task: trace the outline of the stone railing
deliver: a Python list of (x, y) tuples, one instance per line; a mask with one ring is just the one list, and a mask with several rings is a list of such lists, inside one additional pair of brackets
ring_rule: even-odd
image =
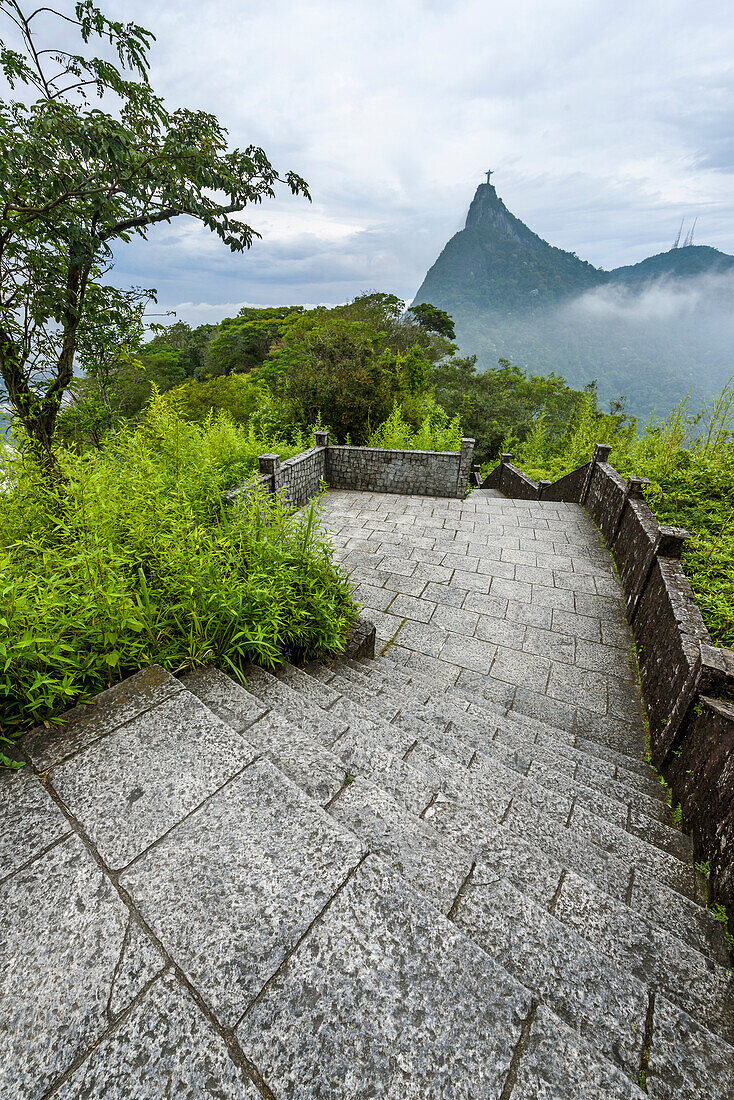
[(684, 824), (692, 832), (697, 858), (710, 864), (710, 893), (734, 911), (734, 651), (714, 646), (682, 567), (680, 554), (689, 534), (683, 529), (660, 525), (642, 497), (647, 478), (623, 478), (608, 462), (611, 446), (597, 444), (592, 461), (554, 482), (535, 482), (512, 464), (510, 454), (502, 454), (499, 464), (481, 484), (513, 498), (583, 504), (596, 523), (615, 560), (627, 605), (627, 616), (636, 644), (643, 693), (649, 718), (651, 759), (671, 786), (673, 798), (681, 804)]
[(316, 432), (316, 446), (283, 462), (278, 455), (264, 455), (259, 457), (260, 475), (227, 493), (224, 500), (230, 500), (260, 485), (270, 492), (282, 492), (293, 507), (301, 507), (314, 496), (323, 483), (328, 487), (379, 492), (457, 498), (465, 497), (471, 474), (474, 439), (464, 438), (459, 452), (436, 452), (328, 445), (328, 432)]

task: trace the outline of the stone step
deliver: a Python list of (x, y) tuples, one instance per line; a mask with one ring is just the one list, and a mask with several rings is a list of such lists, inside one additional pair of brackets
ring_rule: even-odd
[[(660, 784), (625, 768), (607, 758), (574, 747), (575, 739), (560, 731), (563, 740), (551, 735), (548, 728), (531, 721), (484, 709), (483, 714), (492, 714), (491, 724), (496, 726), (495, 740), (500, 740), (520, 750), (530, 746), (537, 759), (556, 763), (559, 757), (564, 760), (564, 771), (570, 768), (575, 776), (588, 786), (597, 786), (611, 794), (616, 791), (620, 801), (634, 799), (637, 806), (648, 815), (666, 823), (670, 820), (670, 810)], [(411, 681), (405, 676), (396, 677), (392, 670), (384, 672), (378, 662), (350, 662), (344, 663), (365, 683), (384, 684), (386, 690), (400, 693), (411, 689)], [(342, 669), (342, 662), (326, 669), (324, 675), (328, 681), (330, 670)], [(427, 688), (421, 683), (426, 698), (430, 698)], [(459, 696), (457, 704), (466, 704), (466, 700)], [(430, 688), (435, 691), (435, 683)]]
[[(517, 890), (497, 875), (497, 865), (473, 860), (473, 853), (451, 839), (450, 844), (434, 827), (413, 814), (376, 784), (358, 778), (344, 786), (337, 758), (304, 734), (294, 745), (294, 729), (272, 712), (249, 727), (248, 738), (255, 747), (264, 748), (279, 767), (282, 759), (295, 782), (318, 797), (326, 794), (331, 815), (358, 837), (367, 848), (391, 864), (408, 883), (445, 914), (455, 910), (457, 923), (474, 938), (485, 935), (488, 921), (494, 933), (489, 953), (498, 958), (497, 929), (504, 928), (504, 946), (514, 944), (516, 956), (533, 936), (533, 991), (582, 1033), (587, 1040), (634, 1078), (637, 1051), (633, 1040), (648, 1008), (643, 976), (635, 982), (617, 970), (644, 967), (644, 962), (632, 956), (624, 961), (613, 959), (608, 950), (601, 962), (595, 951), (579, 947), (575, 931), (559, 930), (559, 920), (550, 920), (540, 906), (528, 910), (528, 899), (515, 897)], [(721, 1018), (713, 992), (694, 1001), (698, 1019), (705, 1023)], [(608, 935), (616, 944), (621, 928), (632, 945), (644, 922), (629, 930), (617, 910), (615, 926)], [(588, 906), (596, 906), (596, 914), (605, 912), (592, 887), (582, 882)], [(503, 915), (519, 911), (527, 917), (522, 927), (514, 920), (512, 929), (505, 929)], [(567, 965), (569, 955), (573, 960), (572, 973), (565, 964), (566, 985), (560, 985), (556, 977), (561, 957)], [(635, 1015), (626, 1002), (614, 1012), (609, 1004), (619, 1006), (625, 992), (629, 999), (634, 993), (639, 1010)], [(481, 932), (476, 932), (476, 893), (483, 895)], [(338, 797), (330, 797), (331, 787), (318, 774), (322, 767), (338, 786)], [(537, 958), (544, 942), (551, 945), (551, 960), (544, 962)], [(563, 897), (567, 880), (576, 885), (572, 876), (560, 877), (560, 891), (554, 890), (555, 899)], [(229, 714), (238, 720), (233, 691), (226, 700)], [(243, 708), (254, 711), (250, 696), (242, 690)], [(492, 884), (490, 912), (487, 912), (486, 887)], [(633, 1044), (625, 1057), (619, 1054), (631, 1040)], [(676, 984), (674, 971), (666, 977), (673, 988)], [(564, 903), (575, 895), (567, 888)], [(459, 893), (471, 871), (469, 886)], [(559, 954), (559, 944), (566, 945), (566, 954)], [(205, 694), (205, 685), (198, 683), (198, 689)], [(649, 940), (654, 932), (647, 927)], [(675, 963), (674, 953), (668, 961)]]
[[(372, 854), (362, 863), (237, 1026), (236, 1038), (275, 1096), (307, 1095), (362, 1100), (367, 1094), (391, 1100), (423, 1097), (500, 1100), (517, 1078), (513, 1096), (575, 1100), (584, 1093), (616, 1100), (642, 1100), (643, 1093), (546, 1008), (536, 1009), (529, 993), (380, 859)], [(339, 1027), (327, 1027), (330, 1020), (339, 1020)]]
[[(653, 768), (641, 760), (616, 751), (603, 741), (592, 740), (545, 721), (512, 710), (500, 705), (494, 700), (464, 686), (449, 685), (444, 692), (448, 697), (478, 708), (479, 713), (510, 724), (510, 728), (518, 730), (527, 729), (532, 730), (559, 743), (565, 743), (583, 751), (590, 765), (591, 758), (613, 765), (624, 773), (621, 778), (645, 791), (652, 797), (666, 800)], [(383, 669), (393, 675), (397, 675), (403, 684), (411, 683), (422, 686), (429, 692), (436, 692), (436, 678), (411, 667), (407, 669), (390, 658), (389, 653), (372, 661), (359, 662), (360, 666), (373, 675)]]
[[(552, 751), (529, 740), (520, 746), (518, 738), (497, 739), (498, 729), (487, 724), (494, 735), (490, 741), (487, 732), (476, 727), (473, 720), (465, 727), (455, 714), (449, 730), (459, 732), (459, 744), (494, 758), (537, 782), (558, 792), (577, 797), (593, 811), (685, 861), (692, 859), (692, 844), (689, 838), (664, 821), (671, 816), (665, 804), (611, 782), (606, 791), (594, 772), (590, 774), (598, 780), (593, 785), (586, 782), (586, 771), (580, 781), (575, 774), (560, 773), (557, 769), (558, 761)], [(362, 673), (351, 668), (337, 665), (320, 674), (327, 680), (356, 679), (366, 690), (370, 690), (377, 705), (386, 697), (392, 705), (398, 705), (398, 696), (383, 687), (370, 688), (370, 679)], [(311, 674), (320, 675), (315, 668), (310, 668)]]
[[(521, 772), (507, 767), (495, 757), (487, 755), (485, 739), (481, 733), (468, 742), (453, 726), (435, 736), (430, 728), (421, 731), (413, 718), (413, 724), (422, 740), (469, 767), (474, 776), (480, 770), (507, 791), (531, 799), (534, 805), (559, 820), (567, 820), (571, 813), (579, 823), (576, 830), (594, 839), (600, 831), (611, 834), (606, 842), (615, 844), (629, 862), (634, 862), (627, 839), (639, 842), (646, 869), (681, 892), (696, 898), (697, 885), (692, 865), (683, 861), (690, 860), (691, 848), (678, 832), (632, 811), (632, 806), (618, 803), (561, 776), (554, 782), (551, 773), (531, 769), (517, 782)], [(370, 694), (337, 671), (327, 685), (313, 689), (314, 677), (287, 666), (278, 673), (318, 699), (319, 691), (336, 685), (351, 697), (358, 700), (368, 712), (378, 712), (382, 697)], [(662, 841), (661, 851), (649, 841), (648, 836)], [(628, 824), (634, 824), (634, 830), (629, 837), (624, 836)], [(599, 817), (610, 824), (608, 829), (601, 830)], [(596, 827), (591, 827), (590, 820), (596, 820)], [(398, 701), (391, 697), (391, 707)], [(476, 750), (477, 743), (482, 749), (480, 754)]]
[[(395, 755), (395, 731), (401, 739), (396, 747), (405, 753), (407, 736), (387, 725), (381, 733), (355, 728), (330, 743), (333, 753), (340, 756), (349, 775), (365, 774), (416, 814), (423, 811), (428, 819), (455, 842), (478, 854), (484, 842), (497, 845), (496, 828), (502, 829), (505, 846), (521, 861), (516, 880), (520, 885), (529, 861), (541, 859), (577, 872), (621, 900), (629, 889), (631, 867), (580, 835), (575, 835), (558, 821), (541, 815), (539, 825), (533, 804), (518, 797), (510, 807), (511, 793), (477, 770), (468, 776), (465, 769), (431, 747), (422, 743), (411, 748), (408, 764)], [(711, 914), (647, 875), (638, 872), (636, 883), (638, 893), (648, 892), (648, 910), (662, 924), (674, 917), (677, 934), (683, 941), (710, 953), (720, 949), (720, 928)], [(495, 824), (509, 808), (515, 812), (504, 828)], [(291, 713), (296, 709), (297, 690), (286, 689), (293, 694), (288, 700)], [(430, 804), (440, 792), (450, 795), (450, 802)], [(267, 673), (256, 682), (254, 690), (261, 690), (271, 676)], [(307, 731), (314, 732), (303, 712), (300, 721)], [(486, 835), (494, 826), (495, 834)]]
[[(497, 780), (501, 781), (507, 767), (525, 776), (527, 789), (535, 791), (536, 804), (540, 796), (536, 788), (544, 788), (547, 812), (564, 821), (571, 811), (571, 801), (583, 806), (588, 812), (633, 835), (649, 847), (660, 848), (669, 871), (676, 870), (665, 857), (670, 856), (688, 865), (688, 873), (679, 878), (681, 883), (688, 879), (687, 887), (675, 886), (694, 897), (697, 886), (690, 862), (692, 850), (690, 840), (674, 829), (638, 812), (631, 802), (621, 803), (565, 776), (554, 769), (549, 769), (532, 762), (525, 769), (519, 768), (511, 750), (509, 759), (501, 744), (493, 750), (493, 742), (487, 742), (485, 735), (471, 728), (468, 735), (451, 724), (438, 739), (427, 732), (422, 739), (463, 763), (478, 768), (482, 762), (485, 770), (495, 771)], [(379, 710), (383, 696), (351, 681), (348, 674), (333, 670), (329, 684), (360, 700), (367, 707)], [(291, 669), (279, 672), (297, 683), (304, 673)], [(391, 706), (398, 702), (396, 696), (391, 696)]]
[[(522, 976), (523, 984), (595, 1047), (631, 1077), (637, 1079), (646, 1043), (655, 1086), (648, 1094), (661, 1097), (729, 1098), (734, 1090), (734, 1048), (659, 994), (652, 996), (649, 988), (598, 951), (527, 896), (501, 880), (484, 883), (475, 873), (460, 897), (454, 920), (508, 972)], [(664, 1026), (655, 1028), (658, 1017)]]

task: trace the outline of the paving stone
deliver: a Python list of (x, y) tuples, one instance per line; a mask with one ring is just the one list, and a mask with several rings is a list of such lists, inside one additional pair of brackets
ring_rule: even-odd
[(532, 584), (514, 580), (512, 581), (501, 578), (493, 578), (490, 591), (491, 595), (496, 598), (530, 603), (532, 595)]
[(523, 651), (538, 656), (573, 664), (576, 643), (575, 638), (565, 634), (528, 626), (522, 647)]
[(517, 685), (521, 685), (542, 692), (545, 688), (552, 663), (546, 658), (501, 647), (497, 651), (497, 655), (491, 667), (492, 677)]
[(409, 814), (395, 799), (375, 785), (356, 778), (330, 808), (331, 815), (356, 834), (369, 850), (379, 856), (401, 874), (406, 881), (442, 911), (448, 912), (472, 864), (471, 855), (459, 846), (448, 847), (431, 825)]
[(522, 649), (525, 634), (527, 629), (524, 625), (510, 622), (503, 618), (497, 618), (486, 615), (480, 615), (475, 630), (475, 636), (479, 639), (514, 649)]
[(538, 905), (506, 882), (501, 881), (474, 887), (470, 881), (461, 896), (455, 918), (457, 925), (506, 969), (517, 977), (570, 1026), (574, 1028), (607, 1059), (632, 1078), (636, 1077), (642, 1052), (647, 1004), (647, 995), (644, 986), (597, 952)]
[(322, 811), (267, 761), (260, 759), (169, 834), (121, 876), (121, 882), (170, 954), (198, 989), (222, 1023), (232, 1027), (362, 857), (364, 851), (355, 837)]
[(109, 866), (117, 870), (127, 864), (255, 758), (253, 747), (187, 692), (179, 693), (133, 720), (102, 741), (94, 743), (77, 756), (51, 770), (50, 782), (71, 813), (82, 825)]
[(358, 604), (368, 606), (372, 609), (381, 611), (385, 611), (395, 599), (395, 593), (389, 590), (366, 583), (358, 583), (353, 590), (354, 598)]
[(54, 1095), (61, 1100), (143, 1100), (150, 1097), (174, 1097), (178, 1100), (198, 1100), (205, 1095), (221, 1100), (255, 1100), (260, 1094), (252, 1083), (230, 1058), (225, 1042), (174, 978), (168, 974), (153, 986), (112, 1034), (97, 1046), (83, 1064)]
[[(499, 1100), (530, 1001), (524, 990), (373, 856), (357, 871), (237, 1029), (238, 1040), (278, 1097), (333, 1096), (363, 1100), (414, 1100), (429, 1096), (442, 1100)], [(326, 1025), (336, 1019), (340, 1027)]]
[(506, 614), (507, 619), (511, 622), (546, 629), (551, 629), (553, 609), (534, 603), (530, 603), (510, 599), (508, 603)]
[[(156, 972), (145, 969), (129, 981), (123, 979), (118, 966), (128, 967), (130, 960), (121, 959), (129, 921), (129, 911), (77, 837), (72, 835), (0, 886), (0, 992), (5, 1040), (0, 1046), (0, 1080), (4, 1096), (18, 1100), (38, 1100), (81, 1053), (95, 1042), (112, 1020), (108, 1012), (115, 970), (117, 984), (127, 985), (127, 994), (131, 999)], [(115, 1007), (120, 1010), (122, 997), (117, 998)]]
[(412, 597), (404, 594), (395, 595), (394, 601), (391, 606), (391, 613), (400, 618), (406, 618), (422, 622), (428, 622), (431, 618), (438, 605), (428, 599)]
[(558, 609), (554, 609), (552, 613), (552, 631), (568, 634), (578, 639), (582, 639), (594, 642), (600, 642), (602, 637), (601, 626), (601, 620)]
[(601, 675), (572, 667), (565, 663), (553, 662), (547, 685), (547, 693), (551, 698), (560, 700), (575, 706), (579, 706), (598, 714), (606, 715), (608, 708), (608, 680)]
[(0, 880), (4, 879), (71, 831), (71, 826), (30, 768), (26, 767), (18, 771), (0, 771)]
[(469, 637), (473, 636), (479, 617), (477, 613), (467, 610), (438, 604), (431, 620), (432, 625), (438, 626), (457, 634), (464, 635)]
[(734, 1018), (734, 983), (730, 972), (689, 947), (664, 928), (650, 924), (629, 907), (594, 888), (592, 884), (570, 872), (565, 877), (554, 910), (554, 915), (626, 970), (682, 1008), (710, 1030), (731, 1043)]
[(148, 935), (130, 914), (128, 921), (128, 926), (118, 962), (112, 980), (108, 1004), (108, 1016), (116, 1017), (129, 1006), (142, 989), (166, 966), (166, 961)]
[(462, 607), (466, 593), (462, 590), (453, 588), (450, 584), (431, 582), (427, 584), (423, 594), (424, 599), (439, 604), (457, 607)]
[(652, 1042), (646, 1077), (646, 1090), (651, 1100), (669, 1100), (672, 1096), (677, 1100), (729, 1100), (734, 1094), (734, 1049), (678, 1010), (660, 996), (655, 1001)]
[(645, 1095), (630, 1079), (608, 1062), (600, 1059), (587, 1043), (580, 1039), (576, 1031), (564, 1025), (541, 1004), (536, 1011), (528, 1037), (524, 1044), (512, 1096), (513, 1100), (593, 1100), (602, 1097), (606, 1100), (644, 1100)]
[(406, 621), (401, 628), (396, 638), (400, 645), (410, 648), (434, 657), (438, 657), (448, 637), (447, 630), (428, 624)]
[(211, 666), (188, 673), (182, 680), (187, 690), (198, 698), (215, 714), (231, 727), (239, 732), (245, 730), (265, 714), (268, 710), (257, 698), (249, 693), (246, 689), (216, 667)]
[(463, 601), (463, 608), (498, 619), (504, 619), (509, 602), (505, 599), (475, 591), (470, 591), (465, 593)]
[(449, 633), (440, 652), (441, 658), (463, 668), (479, 672), (489, 673), (491, 667), (497, 651), (497, 647), (491, 643), (475, 638), (469, 638), (464, 635)]
[(160, 702), (183, 690), (181, 683), (159, 666), (154, 665), (115, 685), (85, 704), (81, 704), (65, 714), (60, 725), (49, 727), (41, 726), (29, 732), (21, 742), (22, 747), (39, 771), (45, 771), (54, 764), (79, 751)]

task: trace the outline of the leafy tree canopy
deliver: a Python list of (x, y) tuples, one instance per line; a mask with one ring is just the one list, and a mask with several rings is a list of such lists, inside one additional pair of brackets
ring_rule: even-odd
[[(148, 83), (146, 58), (153, 35), (138, 25), (111, 20), (89, 0), (79, 0), (73, 17), (46, 7), (27, 14), (18, 0), (0, 0), (0, 9), (16, 41), (12, 45), (0, 40), (0, 66), (11, 87), (23, 93), (20, 99), (0, 104), (0, 157), (4, 166), (0, 183), (0, 371), (11, 402), (31, 440), (51, 464), (55, 426), (62, 395), (72, 381), (75, 358), (82, 342), (95, 332), (104, 335), (109, 310), (123, 307), (127, 296), (103, 283), (116, 243), (147, 235), (151, 226), (186, 214), (198, 220), (235, 252), (249, 248), (258, 233), (237, 215), (247, 206), (273, 196), (279, 182), (295, 194), (309, 195), (304, 181), (291, 171), (281, 178), (262, 149), (252, 145), (244, 150), (228, 148), (227, 132), (211, 113), (186, 109), (169, 110)], [(115, 59), (64, 50), (46, 40), (60, 22), (75, 25), (83, 49), (94, 40)], [(93, 94), (111, 104), (109, 111), (90, 103)]]

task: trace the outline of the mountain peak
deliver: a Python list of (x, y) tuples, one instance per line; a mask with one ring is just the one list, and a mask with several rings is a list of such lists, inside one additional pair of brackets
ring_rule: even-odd
[(490, 181), (478, 186), (467, 215), (465, 229), (478, 229), (491, 232), (500, 237), (519, 242), (534, 243), (540, 241), (537, 236), (508, 210)]

